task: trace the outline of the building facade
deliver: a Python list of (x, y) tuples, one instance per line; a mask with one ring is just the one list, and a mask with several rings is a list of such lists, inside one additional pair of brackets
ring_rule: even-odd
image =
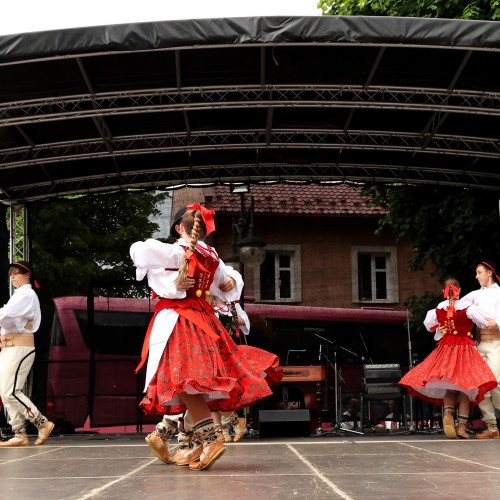
[[(174, 192), (173, 213), (184, 204), (198, 202), (216, 211), (216, 231), (211, 241), (223, 260), (237, 249), (238, 239), (248, 233), (248, 228), (240, 236), (235, 228), (242, 215), (248, 215), (250, 196), (254, 198), (253, 220), (256, 236), (265, 241), (266, 258), (260, 267), (244, 267), (245, 286), (244, 303), (252, 322), (252, 330), (247, 342), (273, 351), (280, 356), (282, 364), (326, 365), (331, 376), (333, 364), (338, 365), (343, 373), (341, 392), (352, 395), (360, 390), (362, 365), (366, 363), (397, 363), (404, 367), (409, 366), (408, 337), (412, 335), (406, 322), (408, 315), (405, 304), (410, 296), (439, 290), (439, 285), (430, 268), (419, 272), (408, 272), (408, 265), (411, 255), (410, 243), (398, 241), (387, 229), (376, 235), (383, 209), (371, 206), (368, 199), (362, 195), (360, 187), (340, 184), (330, 186), (285, 184), (251, 185), (248, 194), (231, 194), (229, 187), (221, 186), (205, 189), (187, 189)], [(241, 196), (245, 207), (241, 211)]]

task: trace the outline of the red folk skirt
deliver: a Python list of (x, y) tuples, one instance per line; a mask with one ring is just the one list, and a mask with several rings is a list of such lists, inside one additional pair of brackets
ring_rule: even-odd
[(471, 339), (448, 334), (438, 341), (437, 347), (419, 364), (412, 369), (400, 380), (399, 384), (403, 385), (411, 395), (437, 405), (443, 405), (443, 399), (447, 390), (454, 390), (467, 394), (472, 404), (476, 404), (483, 400), (485, 393), (497, 387), (497, 381), (493, 373), (476, 349), (475, 343)]
[(157, 371), (149, 384), (140, 406), (145, 414), (177, 414), (187, 410), (177, 395), (186, 392), (190, 394), (202, 393), (211, 411), (233, 411), (250, 405), (272, 393), (269, 385), (281, 383), (282, 371), (279, 367), (279, 359), (276, 355), (255, 347), (236, 344), (211, 309), (204, 306), (197, 312), (217, 336), (209, 335), (185, 317), (180, 315), (163, 352)]

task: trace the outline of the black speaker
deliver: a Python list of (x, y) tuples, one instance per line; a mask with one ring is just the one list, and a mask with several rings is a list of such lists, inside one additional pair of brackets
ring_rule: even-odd
[(290, 409), (286, 410), (259, 410), (259, 437), (276, 437), (303, 436), (307, 437), (311, 435), (310, 426), (310, 413), (309, 409)]

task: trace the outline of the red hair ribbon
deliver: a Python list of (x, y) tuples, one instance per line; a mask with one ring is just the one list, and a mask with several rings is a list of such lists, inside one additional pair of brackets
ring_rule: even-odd
[(459, 299), (460, 289), (455, 285), (447, 285), (444, 290), (443, 294), (445, 299), (449, 299), (449, 304), (447, 310), (447, 317), (452, 318), (455, 313), (454, 302)]
[(189, 262), (188, 263), (188, 269), (187, 276), (191, 278), (195, 276), (194, 275), (196, 268), (200, 269), (201, 272), (207, 272), (208, 274), (208, 270), (197, 260), (196, 255), (195, 253), (188, 249), (185, 253), (184, 259)]
[(214, 231), (215, 231), (215, 223), (213, 217), (215, 210), (210, 210), (196, 203), (197, 204), (192, 204), (186, 207), (186, 209), (191, 210), (200, 210), (202, 218), (205, 224), (206, 230), (207, 235)]

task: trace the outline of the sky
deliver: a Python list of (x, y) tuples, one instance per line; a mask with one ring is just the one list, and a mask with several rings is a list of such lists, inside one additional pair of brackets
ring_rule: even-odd
[(79, 27), (167, 20), (231, 17), (244, 17), (285, 15), (286, 16), (311, 16), (322, 15), (317, 6), (318, 0), (82, 0), (78, 2), (74, 0), (10, 0), (2, 2), (0, 18), (0, 35), (12, 34)]

